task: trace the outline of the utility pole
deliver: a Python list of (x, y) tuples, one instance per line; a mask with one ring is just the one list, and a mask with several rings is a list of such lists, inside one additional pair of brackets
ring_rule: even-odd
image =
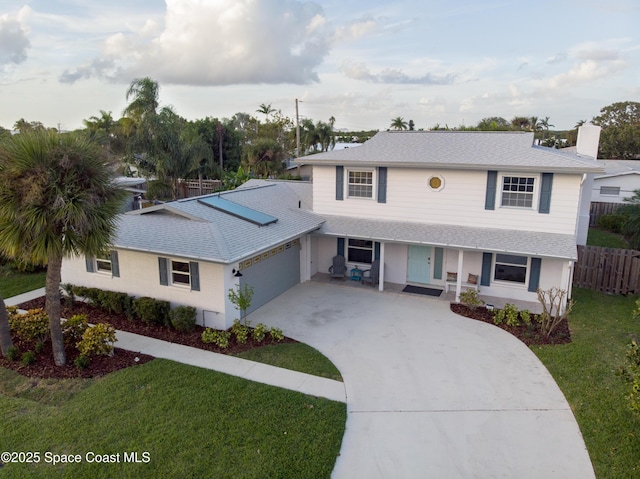
[[(299, 157), (301, 156), (300, 151), (300, 134), (299, 115), (298, 104), (299, 102), (297, 98), (295, 99), (296, 117), (296, 156)], [(300, 176), (300, 166), (298, 163), (297, 168), (297, 176)]]

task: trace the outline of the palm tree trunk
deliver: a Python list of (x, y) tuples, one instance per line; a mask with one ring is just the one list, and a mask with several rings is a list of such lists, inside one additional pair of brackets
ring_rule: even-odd
[(0, 351), (5, 358), (9, 349), (13, 346), (11, 338), (7, 312), (3, 298), (0, 295)]
[(66, 364), (66, 358), (61, 323), (61, 305), (60, 290), (62, 257), (50, 257), (47, 266), (45, 291), (46, 295), (45, 309), (49, 319), (50, 331), (54, 357), (54, 361), (57, 366), (62, 366)]

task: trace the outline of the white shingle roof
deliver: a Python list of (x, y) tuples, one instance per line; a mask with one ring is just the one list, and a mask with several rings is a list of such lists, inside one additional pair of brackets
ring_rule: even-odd
[(640, 160), (599, 160), (598, 163), (604, 167), (605, 173), (602, 175), (598, 175), (594, 178), (603, 178), (626, 175), (633, 174), (640, 174)]
[(176, 201), (143, 210), (139, 210), (119, 216), (119, 226), (114, 246), (122, 248), (224, 263), (231, 263), (255, 253), (272, 247), (318, 228), (324, 219), (302, 207), (302, 198), (310, 193), (300, 196), (295, 192), (311, 188), (310, 184), (300, 184), (293, 187), (277, 182), (254, 182), (253, 186), (247, 185), (240, 189), (221, 193), (222, 197), (230, 201), (278, 218), (277, 222), (264, 226), (260, 226), (200, 203), (197, 198)]
[(378, 165), (394, 167), (432, 167), (458, 169), (507, 169), (519, 171), (574, 172), (578, 173), (601, 172), (603, 168), (595, 161), (578, 155), (574, 153), (533, 145), (533, 133), (523, 132), (473, 132), (451, 131), (408, 131), (401, 132), (389, 131), (379, 133), (359, 147), (321, 153), (300, 158), (296, 162), (307, 164), (329, 165), (338, 164)]
[(413, 223), (409, 222), (373, 220), (342, 216), (334, 216), (324, 215), (325, 222), (318, 231), (319, 234), (341, 237), (347, 236), (380, 241), (409, 243), (494, 252), (506, 252), (525, 255), (573, 260), (577, 259), (576, 241), (574, 235), (569, 235), (491, 228), (481, 228), (451, 225)]

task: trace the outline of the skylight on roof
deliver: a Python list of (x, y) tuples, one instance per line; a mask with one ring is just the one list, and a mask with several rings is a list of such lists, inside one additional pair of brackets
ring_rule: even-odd
[(277, 222), (278, 218), (272, 216), (235, 203), (234, 203), (217, 195), (197, 200), (201, 203), (220, 211), (260, 226), (265, 226)]

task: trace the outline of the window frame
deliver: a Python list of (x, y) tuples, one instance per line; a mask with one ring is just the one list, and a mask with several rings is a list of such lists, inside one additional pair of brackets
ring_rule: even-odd
[[(620, 197), (621, 188), (618, 186), (609, 186), (603, 185), (601, 186), (600, 187), (600, 193), (599, 191), (600, 196)], [(604, 191), (605, 189), (610, 190), (614, 189), (618, 191), (615, 193), (606, 192)]]
[[(94, 272), (102, 274), (113, 275), (113, 266), (110, 252), (107, 252), (103, 255), (97, 255), (93, 258), (94, 266)], [(101, 268), (101, 264), (108, 265), (108, 268)]]
[[(528, 174), (524, 175), (521, 173), (502, 173), (500, 176), (499, 186), (500, 198), (500, 208), (527, 210), (537, 210), (540, 196), (541, 179), (539, 174)], [(533, 180), (532, 190), (531, 192), (505, 191), (505, 178), (516, 178), (520, 179), (524, 178)], [(522, 206), (505, 204), (505, 193), (510, 193), (531, 194), (531, 206)]]
[[(168, 266), (168, 277), (170, 285), (183, 288), (187, 288), (191, 289), (191, 267), (189, 261), (185, 261), (177, 260), (172, 258), (168, 258), (169, 263)], [(188, 270), (184, 271), (174, 268), (174, 263), (186, 264)], [(184, 276), (187, 278), (187, 282), (177, 281), (174, 279), (176, 274), (180, 276)]]
[[(375, 243), (373, 240), (369, 240), (357, 238), (347, 238), (346, 250), (348, 263), (359, 264), (371, 265), (374, 261), (375, 249)], [(371, 251), (371, 258), (370, 262), (365, 261), (351, 258), (351, 251), (352, 249), (360, 251)], [(355, 241), (367, 243), (371, 243), (371, 247), (356, 245), (351, 245), (351, 241)]]
[[(351, 199), (376, 200), (377, 194), (377, 180), (376, 169), (372, 168), (345, 168), (345, 197)], [(369, 185), (362, 183), (351, 183), (350, 179), (351, 173), (365, 173), (371, 175), (371, 184)], [(371, 196), (365, 196), (351, 195), (350, 186), (371, 186)]]
[[(531, 257), (529, 256), (505, 253), (495, 253), (493, 256), (493, 270), (492, 277), (494, 282), (504, 285), (509, 285), (527, 287), (531, 270)], [(512, 280), (503, 278), (497, 278), (497, 269), (499, 265), (507, 266), (513, 268), (523, 268), (525, 269), (523, 281)], [(521, 264), (513, 262), (503, 261), (505, 260), (500, 261), (498, 256), (507, 256), (525, 259), (525, 263)]]

